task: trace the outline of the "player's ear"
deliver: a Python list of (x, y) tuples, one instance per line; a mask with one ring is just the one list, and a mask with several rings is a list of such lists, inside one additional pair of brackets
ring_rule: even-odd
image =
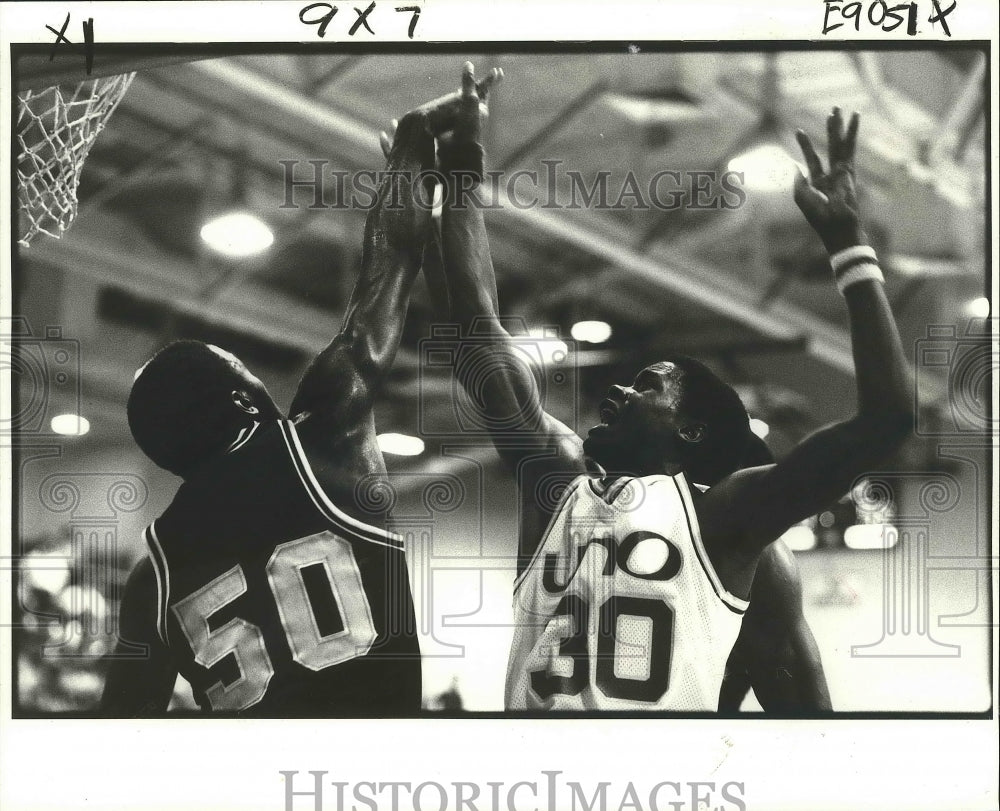
[(678, 436), (686, 442), (693, 443), (701, 442), (704, 437), (706, 426), (702, 423), (689, 423), (678, 429)]
[(250, 415), (255, 415), (259, 413), (259, 409), (254, 404), (249, 394), (244, 390), (233, 390), (231, 393), (232, 401), (239, 409)]

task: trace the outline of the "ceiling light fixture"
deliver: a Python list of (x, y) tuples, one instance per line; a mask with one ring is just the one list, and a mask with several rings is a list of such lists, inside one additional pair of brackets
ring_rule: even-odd
[(201, 228), (200, 236), (212, 250), (229, 257), (242, 258), (260, 253), (270, 247), (274, 240), (274, 235), (268, 225), (256, 216), (245, 211), (233, 211), (212, 219)]
[(968, 302), (966, 306), (966, 311), (967, 315), (973, 318), (985, 319), (990, 317), (991, 307), (989, 299), (985, 297), (980, 297)]
[(596, 344), (605, 342), (612, 336), (612, 328), (608, 323), (600, 320), (584, 320), (574, 324), (571, 329), (571, 336), (578, 341)]
[(898, 538), (898, 533), (895, 527), (890, 524), (855, 524), (846, 528), (843, 537), (844, 543), (847, 548), (855, 550), (871, 550), (892, 548), (896, 545)]
[(796, 175), (801, 171), (799, 165), (785, 149), (776, 143), (764, 143), (732, 158), (727, 165), (727, 171), (743, 173), (743, 186), (750, 190), (760, 192), (784, 192), (792, 189)]
[(557, 365), (566, 362), (569, 354), (569, 348), (565, 341), (558, 337), (558, 330), (551, 328), (530, 328), (529, 333), (530, 338), (535, 340), (515, 339), (514, 345), (528, 356), (533, 364), (540, 360), (546, 365)]
[(52, 431), (58, 434), (66, 436), (81, 436), (87, 434), (90, 428), (90, 424), (88, 420), (80, 415), (67, 413), (58, 415), (52, 418), (51, 423), (51, 427)]
[(389, 432), (377, 435), (377, 444), (383, 453), (400, 456), (418, 456), (425, 450), (425, 444), (420, 438), (400, 433)]

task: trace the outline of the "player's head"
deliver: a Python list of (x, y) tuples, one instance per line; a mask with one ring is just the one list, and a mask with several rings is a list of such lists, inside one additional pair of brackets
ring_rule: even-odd
[(239, 359), (220, 348), (197, 341), (184, 340), (172, 343), (162, 349), (137, 372), (127, 404), (129, 427), (137, 443), (150, 459), (162, 468), (184, 477), (210, 457), (223, 451), (235, 440), (240, 430), (252, 422), (280, 418), (280, 413), (261, 381), (250, 373)]
[(678, 355), (639, 371), (631, 386), (612, 386), (599, 408), (601, 423), (591, 429), (584, 443), (585, 452), (606, 469), (644, 474), (661, 471), (667, 465), (679, 465), (693, 482), (711, 485), (741, 467), (751, 434), (747, 412), (736, 392), (697, 360)]

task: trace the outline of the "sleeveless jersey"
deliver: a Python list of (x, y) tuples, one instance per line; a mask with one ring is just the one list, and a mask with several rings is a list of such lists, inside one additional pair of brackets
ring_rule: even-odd
[(168, 510), (145, 531), (158, 586), (158, 631), (203, 710), (278, 716), (399, 715), (421, 709), (421, 663), (403, 545), (400, 537), (352, 518), (330, 501), (312, 472), (293, 423), (283, 421), (254, 425), (229, 451), (181, 487)]
[(515, 627), (506, 683), (506, 707), (512, 710), (716, 711), (727, 658), (740, 630), (747, 603), (725, 591), (705, 552), (686, 479), (681, 475), (618, 479), (605, 488), (600, 481), (583, 475), (569, 485), (532, 560), (515, 584)]

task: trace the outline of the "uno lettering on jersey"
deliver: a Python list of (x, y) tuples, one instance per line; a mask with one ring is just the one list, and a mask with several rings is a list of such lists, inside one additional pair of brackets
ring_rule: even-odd
[(607, 487), (583, 475), (568, 487), (535, 556), (515, 585), (515, 630), (507, 677), (508, 709), (715, 711), (727, 657), (738, 634), (747, 604), (723, 589), (702, 544), (685, 478), (658, 476), (618, 480)]

